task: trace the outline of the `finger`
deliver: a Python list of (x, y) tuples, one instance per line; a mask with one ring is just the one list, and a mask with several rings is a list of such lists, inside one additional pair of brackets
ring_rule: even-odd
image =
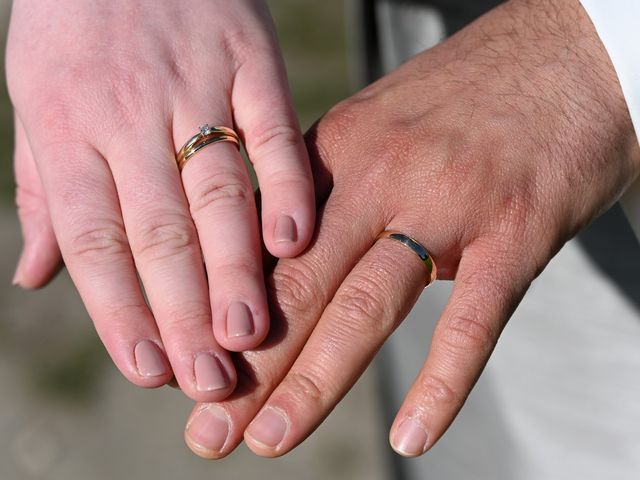
[(404, 245), (389, 239), (382, 239), (374, 244), (343, 282), (324, 312), (303, 350), (287, 375), (249, 426), (245, 434), (245, 442), (256, 454), (273, 457), (286, 453), (307, 437), (322, 421), (348, 391), (366, 368), (377, 351), (399, 323), (408, 313), (429, 280), (427, 268), (417, 255)]
[(273, 51), (271, 55), (261, 54), (242, 64), (237, 73), (233, 93), (233, 101), (235, 120), (243, 136), (248, 155), (254, 167), (262, 194), (262, 217), (263, 239), (270, 253), (280, 258), (297, 256), (306, 248), (312, 236), (315, 220), (315, 202), (312, 176), (308, 154), (293, 107), (284, 67), (278, 47), (274, 45), (266, 47)]
[(367, 210), (357, 202), (345, 202), (340, 189), (336, 189), (319, 216), (318, 222), (320, 227), (310, 249), (297, 258), (280, 260), (268, 281), (272, 310), (272, 323), (269, 337), (263, 349), (243, 354), (238, 360), (239, 375), (239, 385), (232, 398), (219, 404), (199, 404), (192, 413), (185, 434), (186, 442), (195, 453), (206, 458), (219, 458), (228, 454), (242, 441), (244, 430), (275, 387), (282, 379), (303, 347), (315, 325), (318, 318), (344, 278), (370, 246), (369, 240), (384, 226), (368, 218), (384, 218), (374, 207)]
[(461, 408), (484, 368), (505, 324), (524, 294), (534, 275), (524, 262), (508, 261), (514, 256), (495, 251), (495, 242), (473, 244), (464, 251), (456, 278), (454, 290), (435, 330), (428, 359), (406, 398), (391, 428), (390, 441), (395, 451), (404, 456), (414, 456), (421, 455), (434, 445), (446, 430)]
[(23, 247), (13, 279), (13, 284), (28, 288), (38, 288), (47, 284), (61, 268), (62, 258), (54, 232), (44, 191), (23, 124), (16, 114), (15, 119), (15, 141), (14, 164), (17, 185), (16, 200), (23, 238)]
[(119, 370), (134, 384), (145, 387), (158, 387), (170, 380), (172, 375), (156, 325), (142, 294), (127, 241), (114, 184), (105, 160), (89, 145), (76, 143), (60, 144), (37, 138), (34, 147), (55, 230), (66, 265), (103, 342)]
[[(206, 278), (197, 232), (190, 215), (175, 157), (170, 131), (150, 124), (140, 124), (138, 130), (124, 134), (113, 151), (109, 152), (109, 162), (118, 191), (124, 222), (134, 259), (176, 378), (181, 388), (190, 398), (203, 401), (218, 401), (229, 395), (235, 386), (236, 376), (229, 354), (215, 341), (211, 324), (211, 311)], [(130, 152), (137, 152), (133, 158)]]
[[(214, 333), (220, 345), (231, 351), (242, 351), (252, 349), (260, 345), (267, 335), (269, 327), (269, 316), (262, 263), (259, 226), (253, 191), (248, 171), (235, 145), (226, 141), (207, 146), (192, 157), (183, 168), (182, 178), (192, 217), (196, 225), (208, 274)], [(232, 126), (230, 107), (212, 102), (208, 109), (204, 105), (185, 107), (176, 115), (174, 136), (183, 143), (194, 134), (205, 119), (212, 121), (211, 125)], [(228, 100), (223, 96), (220, 100), (225, 104)]]

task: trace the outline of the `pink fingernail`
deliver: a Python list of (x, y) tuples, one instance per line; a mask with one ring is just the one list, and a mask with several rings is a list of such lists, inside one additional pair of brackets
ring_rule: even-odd
[(392, 443), (394, 450), (400, 454), (409, 457), (421, 455), (425, 452), (428, 440), (428, 436), (424, 428), (417, 422), (411, 418), (407, 418), (398, 427)]
[(204, 392), (218, 390), (225, 388), (229, 385), (229, 380), (219, 359), (211, 354), (204, 353), (197, 356), (194, 363), (194, 367), (197, 389)]
[(12, 281), (12, 285), (15, 286), (19, 286), (21, 281), (21, 277), (19, 267), (19, 265), (15, 272)]
[(149, 340), (143, 340), (136, 345), (134, 351), (134, 355), (138, 371), (142, 377), (153, 377), (165, 375), (168, 371), (167, 365), (163, 354), (155, 343)]
[(275, 228), (274, 237), (276, 243), (292, 242), (296, 242), (297, 232), (296, 225), (294, 220), (292, 217), (285, 215), (281, 215), (277, 220)]
[(222, 409), (211, 405), (205, 407), (193, 418), (186, 431), (187, 436), (198, 446), (206, 450), (216, 452), (220, 452), (223, 448), (225, 444), (230, 430), (228, 418)]
[(23, 274), (22, 270), (24, 269), (25, 257), (26, 257), (25, 253), (26, 247), (22, 252), (19, 259), (12, 281), (12, 286), (21, 286), (22, 278)]
[(270, 448), (276, 448), (283, 440), (288, 427), (287, 421), (281, 413), (275, 409), (271, 408), (265, 408), (259, 415), (250, 425), (247, 430), (247, 434), (251, 436), (256, 441)]
[(254, 331), (254, 326), (252, 313), (248, 306), (243, 303), (238, 302), (230, 304), (227, 315), (227, 337), (237, 337), (251, 335)]

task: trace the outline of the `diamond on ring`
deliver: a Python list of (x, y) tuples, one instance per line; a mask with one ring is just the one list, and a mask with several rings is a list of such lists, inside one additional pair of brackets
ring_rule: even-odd
[(206, 136), (211, 134), (212, 132), (212, 128), (208, 125), (210, 124), (204, 124), (199, 127), (200, 133), (202, 136)]

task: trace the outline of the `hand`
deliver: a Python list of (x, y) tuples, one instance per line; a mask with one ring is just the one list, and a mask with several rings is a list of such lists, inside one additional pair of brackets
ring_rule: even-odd
[[(26, 245), (14, 281), (26, 287), (40, 287), (54, 274), (62, 256), (102, 339), (118, 368), (131, 382), (148, 388), (163, 385), (175, 375), (182, 389), (195, 400), (212, 401), (226, 397), (234, 388), (237, 376), (227, 351), (254, 348), (266, 337), (269, 322), (261, 259), (258, 219), (249, 175), (235, 146), (227, 142), (209, 146), (191, 159), (180, 175), (174, 155), (204, 122), (238, 128), (262, 186), (262, 234), (268, 250), (277, 257), (291, 257), (304, 250), (311, 236), (315, 217), (311, 176), (306, 149), (292, 108), (283, 64), (266, 4), (258, 0), (196, 0), (92, 1), (14, 1), (7, 53), (9, 91), (16, 111), (16, 148), (17, 198)], [(140, 275), (151, 308), (146, 303), (135, 271)]]
[(187, 442), (198, 455), (215, 458), (228, 454), (243, 438), (258, 455), (275, 456), (288, 452), (312, 432), (354, 383), (383, 343), (407, 314), (426, 284), (426, 269), (413, 252), (396, 241), (375, 239), (382, 230), (399, 230), (419, 240), (433, 253), (441, 280), (455, 279), (455, 289), (436, 329), (428, 358), (397, 416), (390, 435), (392, 445), (401, 455), (418, 456), (435, 444), (456, 416), (486, 363), (508, 318), (533, 280), (563, 243), (615, 201), (640, 170), (640, 153), (614, 70), (591, 24), (577, 1), (515, 1), (503, 5), (438, 47), (411, 60), (401, 68), (331, 110), (308, 136), (323, 206), (312, 248), (296, 259), (279, 261), (271, 277), (270, 290), (279, 319), (271, 349), (244, 354), (243, 381), (237, 396), (219, 404), (199, 404), (192, 413), (186, 431)]

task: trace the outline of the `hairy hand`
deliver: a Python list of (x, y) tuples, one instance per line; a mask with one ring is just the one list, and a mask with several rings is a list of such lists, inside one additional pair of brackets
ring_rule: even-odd
[[(8, 88), (16, 111), (16, 149), (17, 199), (26, 245), (14, 280), (25, 287), (39, 287), (53, 276), (62, 256), (102, 339), (119, 369), (131, 381), (146, 388), (164, 385), (174, 374), (183, 390), (195, 400), (212, 401), (226, 397), (234, 387), (237, 377), (227, 351), (254, 348), (266, 337), (269, 321), (261, 258), (260, 230), (250, 177), (236, 148), (230, 143), (213, 144), (193, 157), (179, 174), (175, 153), (205, 123), (238, 128), (261, 183), (263, 235), (268, 250), (277, 257), (295, 256), (305, 248), (312, 234), (315, 214), (311, 172), (303, 139), (291, 106), (283, 64), (266, 4), (257, 0), (184, 0), (14, 1), (7, 53)], [(142, 281), (149, 305), (145, 301), (137, 273)]]
[(397, 416), (389, 437), (397, 452), (410, 456), (422, 454), (439, 439), (461, 408), (488, 359), (506, 322), (532, 281), (565, 242), (617, 199), (638, 172), (640, 161), (636, 140), (615, 74), (593, 28), (577, 1), (513, 1), (490, 13), (437, 48), (416, 57), (396, 71), (331, 110), (308, 135), (323, 203), (316, 237), (310, 249), (299, 258), (279, 261), (269, 283), (281, 337), (274, 336), (271, 349), (245, 354), (243, 384), (237, 396), (219, 404), (199, 404), (193, 412), (186, 430), (187, 441), (195, 452), (206, 457), (226, 456), (243, 438), (256, 454), (275, 457), (292, 449), (321, 423), (370, 362), (377, 350), (408, 313), (426, 283), (426, 268), (410, 250), (394, 240), (375, 240), (382, 230), (398, 230), (417, 239), (433, 253), (441, 280), (455, 280), (454, 292), (436, 328), (428, 358)]

